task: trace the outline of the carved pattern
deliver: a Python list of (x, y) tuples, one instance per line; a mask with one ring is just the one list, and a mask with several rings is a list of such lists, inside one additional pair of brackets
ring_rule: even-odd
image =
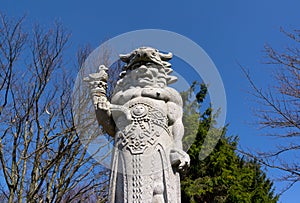
[[(154, 171), (155, 167), (155, 154), (153, 153), (151, 157), (151, 169), (150, 182), (153, 186), (154, 183), (154, 173), (157, 171)], [(153, 189), (151, 187), (151, 191), (150, 189), (149, 192), (153, 193)]]
[[(164, 129), (169, 135), (170, 133), (167, 125), (168, 121), (167, 116), (157, 109), (152, 107), (145, 103), (135, 103), (129, 107), (131, 116), (132, 122), (120, 135), (120, 141), (121, 148), (127, 147), (132, 154), (142, 154), (149, 145), (149, 144), (153, 146), (160, 134), (159, 130)], [(161, 128), (157, 128), (158, 125)]]
[(142, 203), (142, 192), (143, 194), (142, 187), (143, 184), (142, 181), (141, 173), (142, 169), (141, 159), (140, 155), (133, 155), (132, 159), (133, 165), (133, 177), (132, 177), (133, 201), (135, 203)]

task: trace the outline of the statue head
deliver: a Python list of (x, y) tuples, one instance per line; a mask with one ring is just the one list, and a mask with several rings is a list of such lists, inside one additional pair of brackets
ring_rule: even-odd
[(149, 47), (143, 47), (136, 49), (130, 53), (119, 56), (121, 60), (127, 64), (123, 66), (123, 70), (120, 75), (120, 79), (118, 82), (117, 87), (123, 89), (133, 87), (147, 87), (149, 86), (154, 87), (158, 87), (162, 88), (168, 85), (177, 81), (177, 79), (175, 76), (171, 76), (172, 71), (171, 65), (168, 61), (172, 58), (172, 53), (165, 54), (160, 52), (156, 49)]
[(136, 49), (130, 53), (126, 54), (122, 54), (121, 53), (120, 58), (123, 62), (128, 63), (124, 66), (124, 70), (137, 68), (136, 66), (140, 65), (141, 64), (151, 63), (163, 66), (169, 67), (172, 65), (166, 61), (169, 61), (172, 57), (172, 53), (168, 53), (168, 54), (161, 53), (156, 49), (149, 47), (141, 47)]

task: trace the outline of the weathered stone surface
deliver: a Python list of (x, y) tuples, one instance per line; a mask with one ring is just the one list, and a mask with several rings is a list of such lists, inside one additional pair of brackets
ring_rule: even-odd
[(91, 74), (85, 80), (89, 82), (98, 121), (103, 127), (109, 135), (115, 137), (115, 148), (112, 163), (112, 170), (110, 182), (110, 202), (117, 203), (121, 202), (152, 203), (163, 203), (167, 202), (176, 203), (180, 202), (180, 184), (178, 171), (182, 169), (189, 164), (189, 157), (182, 149), (182, 139), (184, 128), (182, 122), (182, 100), (180, 94), (174, 89), (167, 86), (176, 81), (176, 77), (169, 75), (172, 72), (171, 65), (168, 61), (172, 58), (172, 53), (164, 54), (155, 49), (148, 47), (141, 47), (126, 55), (120, 55), (120, 58), (126, 63), (115, 88), (111, 101), (108, 100), (105, 94), (107, 78), (107, 67), (101, 66), (98, 73)]

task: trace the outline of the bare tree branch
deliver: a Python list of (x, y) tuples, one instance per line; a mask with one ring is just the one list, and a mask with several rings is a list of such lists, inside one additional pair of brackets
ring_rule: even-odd
[[(67, 64), (64, 59), (65, 51), (68, 46), (70, 33), (66, 31), (60, 23), (55, 23), (53, 27), (46, 29), (36, 25), (31, 33), (24, 31), (22, 27), (23, 17), (14, 21), (9, 19), (5, 15), (0, 15), (0, 95), (1, 99), (0, 106), (0, 180), (1, 184), (0, 201), (7, 202), (64, 202), (66, 198), (74, 200), (104, 199), (107, 191), (108, 171), (93, 159), (93, 154), (89, 154), (86, 146), (82, 145), (79, 139), (81, 135), (75, 125), (71, 100), (75, 76), (71, 71), (78, 70), (90, 51), (89, 49), (83, 49), (77, 56), (78, 64), (72, 69), (66, 68)], [(107, 179), (96, 178), (94, 174), (102, 174)], [(88, 139), (87, 144), (93, 141)], [(72, 195), (73, 190), (78, 191)]]
[[(269, 88), (267, 92), (258, 87), (246, 69), (240, 65), (243, 72), (249, 82), (252, 89), (252, 95), (255, 96), (260, 107), (256, 111), (256, 115), (258, 118), (258, 123), (262, 128), (269, 129), (269, 135), (281, 139), (281, 144), (268, 151), (253, 153), (249, 153), (241, 151), (241, 153), (256, 159), (261, 163), (268, 167), (280, 170), (284, 174), (277, 180), (289, 182), (289, 185), (282, 191), (285, 191), (291, 187), (297, 182), (300, 181), (300, 167), (299, 156), (300, 146), (298, 143), (300, 135), (300, 52), (299, 46), (300, 38), (300, 33), (298, 29), (293, 32), (287, 32), (283, 29), (281, 30), (293, 43), (293, 47), (289, 46), (282, 52), (277, 51), (267, 44), (265, 47), (265, 52), (267, 55), (268, 60), (265, 64), (271, 64), (274, 69), (274, 77), (276, 85)], [(288, 159), (285, 157), (291, 157)]]

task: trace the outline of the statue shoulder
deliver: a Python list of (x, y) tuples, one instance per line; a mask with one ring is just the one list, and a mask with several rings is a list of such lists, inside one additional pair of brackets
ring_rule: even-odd
[(173, 88), (169, 87), (166, 87), (165, 90), (166, 91), (168, 92), (170, 96), (169, 97), (169, 102), (172, 102), (180, 106), (184, 105), (183, 104), (182, 98), (179, 92)]

